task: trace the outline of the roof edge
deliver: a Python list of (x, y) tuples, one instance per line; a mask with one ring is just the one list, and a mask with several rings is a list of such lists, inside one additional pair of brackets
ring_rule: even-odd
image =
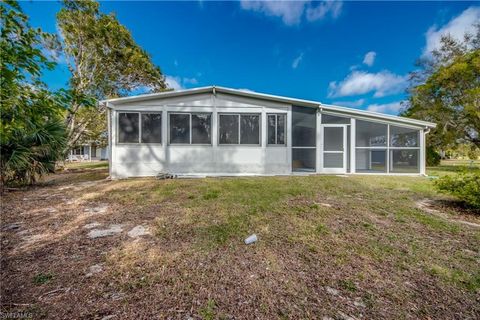
[(211, 94), (222, 93), (240, 96), (286, 103), (294, 105), (305, 106), (319, 108), (329, 111), (362, 116), (404, 123), (429, 128), (435, 128), (437, 124), (430, 122), (414, 119), (398, 116), (385, 114), (377, 112), (356, 109), (323, 103), (315, 101), (261, 93), (251, 91), (235, 89), (217, 86), (206, 86), (197, 88), (163, 92), (148, 94), (102, 100), (98, 103), (107, 103), (108, 108), (114, 108), (110, 104), (150, 100), (160, 98), (170, 98), (180, 96), (184, 96), (203, 93), (213, 93)]

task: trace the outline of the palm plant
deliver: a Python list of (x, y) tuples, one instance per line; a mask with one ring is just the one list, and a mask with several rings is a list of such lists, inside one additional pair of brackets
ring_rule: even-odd
[(27, 128), (14, 129), (11, 138), (7, 141), (2, 142), (0, 148), (2, 156), (0, 162), (1, 180), (2, 186), (7, 185), (18, 185), (31, 184), (37, 181), (41, 175), (54, 171), (56, 161), (63, 156), (66, 144), (66, 137), (64, 125), (60, 120), (50, 120), (42, 123), (29, 123)]

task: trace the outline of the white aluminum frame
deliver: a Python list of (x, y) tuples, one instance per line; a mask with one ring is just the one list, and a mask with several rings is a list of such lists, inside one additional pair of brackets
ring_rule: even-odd
[[(266, 130), (265, 134), (266, 138), (266, 146), (269, 147), (286, 147), (287, 145), (287, 113), (266, 113)], [(270, 116), (274, 116), (275, 118), (275, 143), (273, 144), (269, 143), (268, 140), (269, 134), (268, 129), (269, 131), (268, 121), (268, 117)], [(279, 115), (284, 116), (284, 143), (279, 145), (278, 140), (277, 134), (278, 126), (278, 117)]]
[[(213, 138), (212, 136), (213, 130), (213, 112), (167, 112), (168, 121), (167, 123), (168, 125), (167, 136), (168, 145), (175, 146), (212, 146), (212, 142)], [(170, 116), (173, 114), (179, 114), (183, 115), (188, 114), (189, 116), (189, 143), (172, 143), (171, 141), (170, 130)], [(192, 132), (193, 134), (192, 125), (192, 114), (205, 114), (210, 115), (210, 143), (192, 143)]]
[[(321, 124), (321, 142), (322, 148), (321, 152), (322, 164), (321, 172), (326, 173), (330, 173), (345, 174), (347, 171), (347, 151), (348, 153), (347, 146), (347, 124)], [(343, 132), (343, 145), (341, 151), (329, 151), (325, 150), (325, 128), (343, 128), (342, 132)], [(325, 168), (325, 163), (324, 156), (326, 153), (333, 154), (342, 154), (342, 160), (343, 168)]]
[[(116, 144), (121, 145), (163, 145), (163, 119), (164, 115), (163, 115), (162, 111), (129, 111), (117, 110), (115, 119), (116, 125)], [(125, 113), (138, 114), (138, 118), (139, 132), (138, 142), (120, 142), (119, 139), (120, 135), (119, 134), (120, 130), (119, 129), (119, 116), (121, 113)], [(161, 126), (162, 124), (161, 133), (161, 142), (142, 142), (142, 114), (161, 114)]]
[[(239, 112), (235, 113), (225, 112), (217, 112), (217, 140), (218, 138), (217, 144), (219, 147), (226, 146), (246, 146), (261, 147), (262, 145), (262, 112), (256, 112), (258, 113), (252, 112)], [(241, 141), (241, 124), (240, 117), (243, 115), (259, 116), (259, 143), (257, 144), (242, 144)], [(232, 144), (230, 144), (220, 143), (220, 117), (223, 115), (234, 115), (238, 116), (238, 143)]]

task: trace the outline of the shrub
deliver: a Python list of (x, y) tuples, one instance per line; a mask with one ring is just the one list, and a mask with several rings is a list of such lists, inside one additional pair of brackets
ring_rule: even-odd
[(0, 149), (2, 156), (0, 162), (1, 186), (6, 185), (18, 185), (33, 184), (42, 175), (47, 173), (54, 172), (56, 161), (62, 158), (66, 140), (64, 124), (59, 121), (49, 121), (42, 123), (31, 123), (24, 128), (15, 128), (10, 139), (0, 142)]
[(426, 149), (426, 162), (427, 166), (437, 166), (440, 164), (441, 158), (440, 154), (432, 147), (430, 146), (429, 145)]
[(476, 208), (480, 208), (480, 172), (477, 171), (473, 172), (463, 172), (456, 175), (450, 176), (445, 176), (437, 180), (435, 184), (436, 188), (442, 191), (453, 195), (457, 197), (462, 200), (469, 205)]

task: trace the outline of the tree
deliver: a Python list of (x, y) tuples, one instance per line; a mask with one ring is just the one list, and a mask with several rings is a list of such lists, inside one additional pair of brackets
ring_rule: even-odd
[(50, 92), (40, 78), (43, 69), (53, 68), (55, 64), (41, 50), (47, 51), (55, 46), (55, 37), (40, 30), (32, 28), (28, 23), (28, 17), (24, 14), (16, 1), (5, 1), (0, 4), (1, 27), (0, 44), (0, 86), (1, 112), (0, 145), (1, 158), (0, 162), (1, 188), (6, 184), (17, 183), (33, 183), (42, 174), (53, 171), (57, 160), (61, 158), (65, 143), (65, 132), (62, 120), (62, 104), (59, 96)]
[(431, 53), (431, 57), (420, 62), (421, 69), (411, 74), (412, 83), (409, 100), (403, 115), (437, 123), (437, 127), (429, 136), (429, 143), (435, 147), (445, 149), (453, 147), (459, 143), (466, 143), (480, 148), (480, 23), (475, 34), (466, 34), (463, 41), (457, 41), (449, 35), (442, 36), (440, 48)]
[(165, 80), (160, 69), (154, 65), (146, 51), (136, 44), (128, 29), (121, 25), (113, 14), (104, 14), (100, 12), (98, 2), (91, 0), (85, 1), (63, 1), (63, 7), (57, 16), (58, 24), (62, 38), (62, 47), (68, 67), (72, 75), (70, 81), (70, 90), (65, 94), (71, 98), (71, 104), (66, 119), (69, 145), (72, 146), (80, 140), (91, 139), (101, 136), (100, 128), (106, 129), (105, 112), (104, 106), (96, 106), (96, 100), (127, 95), (130, 91), (140, 88), (147, 88), (154, 93), (166, 89)]

